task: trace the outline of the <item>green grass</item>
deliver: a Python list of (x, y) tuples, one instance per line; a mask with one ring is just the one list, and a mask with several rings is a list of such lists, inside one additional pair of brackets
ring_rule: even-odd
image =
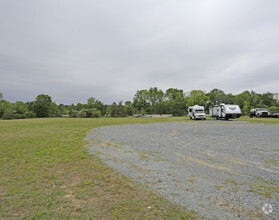
[(277, 181), (272, 180), (268, 180), (260, 178), (258, 178), (255, 182), (253, 185), (252, 183), (249, 187), (251, 188), (247, 191), (249, 192), (253, 192), (258, 194), (259, 195), (263, 196), (267, 198), (271, 198), (273, 197), (279, 200), (279, 186)]
[[(103, 126), (133, 123), (168, 122), (172, 121), (185, 122), (190, 120), (184, 117), (178, 118), (148, 118), (144, 119), (116, 118), (85, 119), (57, 118), (15, 120), (8, 121), (0, 120), (0, 219), (88, 219), (96, 218), (125, 219), (164, 219), (168, 218), (179, 219), (196, 218), (192, 212), (178, 206), (174, 205), (142, 186), (137, 185), (125, 177), (115, 172), (110, 168), (103, 164), (99, 157), (90, 155), (85, 148), (84, 138), (90, 129)], [(269, 118), (260, 119), (254, 118), (242, 117), (238, 120), (274, 124), (279, 124), (279, 119)], [(252, 189), (261, 188), (253, 186)]]
[(123, 118), (115, 119), (111, 118), (91, 119), (47, 118), (45, 119), (28, 119), (22, 120), (0, 121), (0, 219), (90, 219), (94, 218), (111, 219), (186, 219), (196, 218), (195, 214), (169, 202), (144, 187), (138, 185), (104, 165), (98, 157), (90, 155), (85, 148), (84, 138), (90, 129), (102, 126), (132, 123), (143, 123), (173, 121), (185, 122), (186, 118), (133, 119)]
[(243, 116), (238, 119), (234, 119), (237, 121), (246, 121), (254, 123), (258, 123), (271, 124), (279, 124), (279, 118), (254, 118), (256, 117), (251, 118), (247, 116)]

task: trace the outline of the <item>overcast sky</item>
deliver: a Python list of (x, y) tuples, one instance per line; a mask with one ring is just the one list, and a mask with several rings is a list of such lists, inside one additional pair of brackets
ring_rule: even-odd
[(128, 0), (48, 0), (44, 1), (34, 0), (0, 0), (0, 90), (6, 99), (12, 102), (19, 101), (33, 101), (38, 94), (49, 94), (57, 104), (86, 103), (89, 97), (93, 97), (107, 104), (120, 101), (132, 101), (135, 91), (157, 86), (164, 91), (170, 88), (182, 89), (186, 92), (197, 89), (209, 91), (214, 88), (222, 89), (227, 93), (237, 94), (245, 90), (253, 90), (259, 93), (272, 92), (279, 92), (279, 0), (142, 0), (138, 1)]

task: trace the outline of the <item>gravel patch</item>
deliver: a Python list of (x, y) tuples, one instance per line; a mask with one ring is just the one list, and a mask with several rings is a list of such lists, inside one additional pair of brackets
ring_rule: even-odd
[[(99, 155), (105, 163), (119, 172), (131, 178), (137, 182), (145, 185), (172, 201), (195, 211), (205, 218), (236, 219), (279, 219), (279, 125), (268, 125), (234, 121), (221, 121), (209, 120), (185, 123), (162, 123), (127, 125), (102, 127), (89, 132), (86, 138), (90, 142), (88, 146), (90, 153)], [(261, 207), (269, 203), (272, 207), (272, 213), (265, 214)], [(266, 211), (271, 211), (270, 206), (266, 206)]]

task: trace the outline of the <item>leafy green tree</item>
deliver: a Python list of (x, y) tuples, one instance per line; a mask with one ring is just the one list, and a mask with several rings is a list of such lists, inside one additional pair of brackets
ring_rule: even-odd
[(24, 113), (24, 118), (34, 118), (36, 116), (34, 112), (30, 111), (28, 111)]
[(49, 109), (52, 102), (52, 100), (50, 96), (43, 94), (41, 94), (37, 96), (35, 101), (33, 105), (34, 113), (35, 113), (37, 117), (48, 117), (49, 115)]
[(90, 97), (87, 101), (87, 104), (89, 109), (92, 108), (96, 108), (96, 99), (94, 97)]
[(149, 92), (146, 90), (140, 90), (140, 91), (138, 90), (134, 96), (133, 101), (133, 105), (137, 111), (143, 114), (144, 113), (149, 112), (150, 107), (150, 103), (148, 102), (149, 96)]
[(192, 90), (190, 93), (190, 95), (187, 101), (187, 105), (189, 106), (198, 105), (205, 106), (209, 98), (207, 97), (209, 96), (206, 96), (205, 92), (204, 92), (200, 90)]
[(156, 87), (151, 87), (148, 91), (148, 100), (151, 105), (151, 106), (155, 106), (155, 104), (157, 104), (163, 101), (164, 95), (163, 91), (159, 89)]
[(245, 104), (246, 101), (247, 103), (248, 101), (247, 106), (249, 102), (249, 106), (250, 105), (251, 95), (249, 91), (245, 91), (241, 93), (237, 95), (236, 94), (235, 101), (236, 99), (236, 104), (240, 106), (240, 107), (242, 110)]
[(253, 91), (251, 91), (250, 94), (250, 102), (251, 108), (253, 108), (258, 104), (261, 102), (261, 96), (255, 92)]
[(52, 117), (59, 117), (61, 116), (58, 106), (55, 102), (52, 102), (49, 107), (49, 116)]
[(279, 113), (279, 107), (275, 106), (271, 106), (269, 109), (270, 113)]
[(0, 102), (3, 98), (3, 94), (4, 93), (0, 92)]
[(221, 90), (216, 88), (212, 90), (206, 95), (209, 97), (209, 100), (212, 106), (213, 105), (223, 103), (225, 102), (226, 96), (224, 92)]
[(58, 107), (60, 117), (61, 116), (68, 114), (67, 113), (67, 106), (63, 104), (59, 104)]
[[(86, 109), (80, 109), (82, 110), (78, 111), (78, 117), (82, 118), (86, 118), (87, 116), (87, 114)], [(76, 110), (75, 109), (75, 111), (76, 111)]]
[[(70, 110), (69, 112), (69, 116), (74, 118), (79, 117), (79, 111), (75, 110)], [(81, 110), (80, 109), (80, 111), (81, 111)]]
[(175, 88), (170, 88), (166, 91), (165, 96), (166, 100), (165, 103), (166, 109), (167, 107), (166, 113), (171, 114), (172, 114), (175, 116), (181, 116), (186, 114), (186, 107), (187, 101), (183, 91)]
[(84, 108), (83, 104), (79, 103), (76, 103), (78, 104), (74, 107), (75, 109), (75, 110), (79, 111)]
[(21, 101), (17, 101), (16, 103), (15, 101), (14, 107), (15, 113), (20, 115), (24, 115), (24, 113), (28, 111), (28, 104)]
[(92, 113), (90, 114), (92, 114), (92, 118), (97, 118), (101, 117), (102, 114), (101, 111), (100, 111), (96, 109), (91, 109)]
[(268, 92), (263, 94), (262, 93), (261, 99), (262, 97), (262, 101), (261, 104), (265, 105), (270, 106), (274, 104), (275, 104), (275, 99), (274, 101), (272, 93)]
[(123, 107), (121, 100), (118, 104), (118, 105), (114, 102), (109, 108), (110, 116), (113, 117), (127, 117), (127, 113), (125, 107), (124, 105)]
[(245, 100), (242, 110), (242, 114), (245, 115), (249, 115), (249, 113), (251, 109), (250, 102), (246, 101)]
[(12, 112), (12, 105), (9, 101), (3, 100), (1, 100), (0, 103), (0, 118), (4, 118), (4, 115), (11, 114)]
[(125, 104), (126, 112), (128, 116), (132, 116), (134, 113), (134, 111), (132, 103), (130, 101), (126, 101)]
[(181, 97), (184, 97), (184, 93), (183, 90), (180, 90), (176, 88), (170, 88), (166, 91), (165, 96), (168, 100), (175, 100)]
[(101, 112), (101, 115), (105, 115), (106, 113), (106, 108), (104, 104), (100, 101), (94, 98), (95, 97), (90, 97), (87, 101), (88, 108), (91, 109), (96, 109), (96, 110)]

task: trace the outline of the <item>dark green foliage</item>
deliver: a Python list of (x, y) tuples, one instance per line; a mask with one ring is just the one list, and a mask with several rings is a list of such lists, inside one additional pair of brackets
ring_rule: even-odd
[(24, 118), (35, 118), (36, 116), (37, 115), (33, 112), (29, 111), (24, 113)]
[(267, 108), (271, 105), (270, 111), (275, 113), (279, 111), (279, 103), (273, 99), (273, 95), (270, 93), (258, 94), (253, 91), (245, 91), (237, 95), (230, 94), (225, 94), (222, 90), (215, 88), (206, 94), (201, 90), (192, 90), (188, 96), (185, 95), (184, 91), (176, 88), (169, 88), (165, 93), (160, 89), (156, 87), (152, 87), (148, 89), (138, 90), (134, 96), (133, 101), (126, 101), (124, 106), (121, 100), (118, 104), (115, 102), (110, 105), (105, 105), (100, 101), (91, 96), (88, 100), (86, 104), (80, 104), (82, 103), (67, 105), (62, 104), (58, 105), (52, 101), (50, 96), (42, 94), (37, 96), (35, 101), (25, 103), (20, 101), (13, 103), (7, 101), (0, 98), (0, 118), (5, 119), (18, 119), (38, 117), (57, 117), (64, 116), (88, 118), (97, 118), (102, 116), (115, 117), (123, 117), (132, 116), (135, 114), (141, 115), (148, 114), (171, 114), (175, 116), (183, 116), (187, 114), (187, 107), (194, 105), (200, 105), (205, 106), (205, 111), (208, 113), (210, 106), (221, 103), (230, 104), (238, 104), (242, 110), (242, 115), (249, 115), (250, 109), (262, 107)]
[(70, 110), (69, 112), (69, 116), (72, 117), (76, 118), (77, 117), (79, 116), (79, 111), (75, 110)]
[(48, 117), (49, 115), (50, 106), (52, 102), (52, 100), (50, 96), (42, 94), (41, 94), (36, 97), (36, 101), (34, 102), (33, 107), (35, 113), (37, 117)]
[(5, 100), (1, 100), (0, 103), (0, 118), (3, 118), (4, 115), (8, 113), (11, 113), (12, 111), (12, 104), (9, 102)]
[(110, 108), (110, 116), (113, 117), (127, 117), (128, 115), (126, 111), (125, 105), (124, 107), (122, 104), (122, 102), (119, 102), (118, 106), (115, 102), (110, 106), (109, 110)]
[(7, 120), (14, 119), (18, 119), (18, 115), (14, 113), (10, 112), (7, 112), (6, 114), (5, 112), (2, 118), (2, 119)]
[(49, 106), (48, 113), (49, 117), (60, 117), (62, 116), (56, 103), (54, 102), (52, 102)]
[(279, 113), (279, 107), (275, 106), (271, 106), (269, 109), (270, 113)]

